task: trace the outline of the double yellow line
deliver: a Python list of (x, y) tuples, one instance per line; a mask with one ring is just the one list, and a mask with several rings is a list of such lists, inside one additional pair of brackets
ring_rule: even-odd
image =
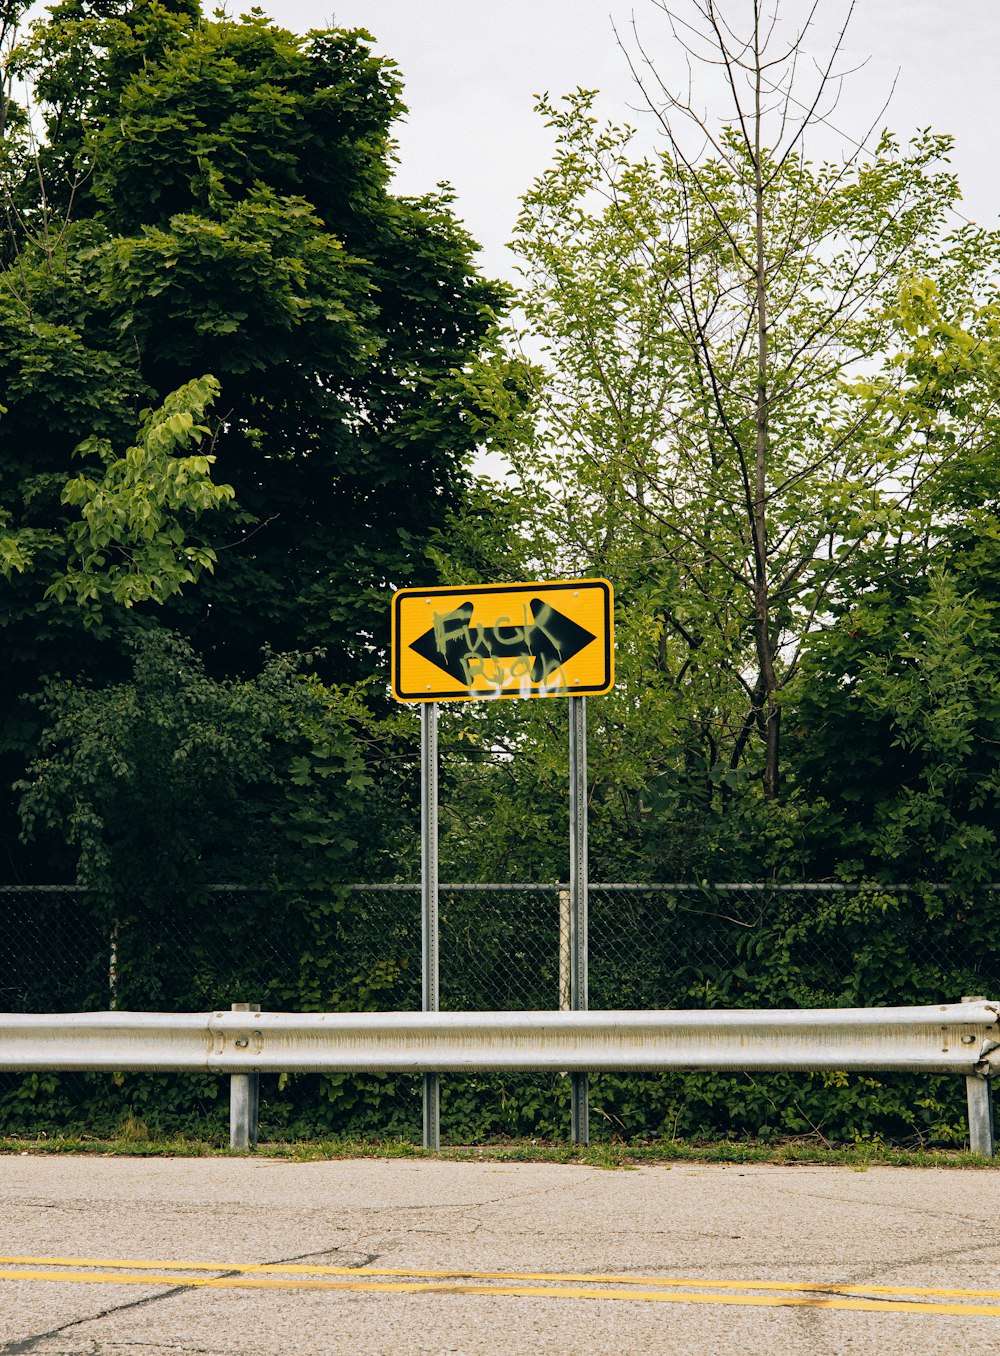
[(299, 1264), (182, 1262), (138, 1259), (20, 1256), (0, 1256), (0, 1280), (228, 1289), (313, 1290), (382, 1293), (428, 1293), (725, 1305), (753, 1307), (801, 1307), (838, 1310), (1000, 1317), (1000, 1305), (971, 1301), (1000, 1300), (1000, 1290), (862, 1285), (733, 1279), (712, 1279), (539, 1272), (440, 1270), (334, 1266)]

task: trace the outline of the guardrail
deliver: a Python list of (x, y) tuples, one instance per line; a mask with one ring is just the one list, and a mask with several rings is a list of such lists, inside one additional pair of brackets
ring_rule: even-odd
[(954, 1004), (876, 1009), (465, 1012), (291, 1014), (262, 1012), (243, 1004), (239, 1010), (192, 1014), (109, 1012), (69, 1014), (0, 1014), (0, 1071), (173, 1071), (214, 1073), (232, 1076), (232, 1144), (241, 1148), (255, 1140), (255, 1075), (268, 1072), (381, 1072), (430, 1073), (508, 1071), (618, 1072), (679, 1070), (746, 1071), (909, 1071), (963, 1075), (967, 1080), (972, 1150), (993, 1155), (992, 1112), (989, 1081), (1000, 1068), (1000, 1003), (973, 999)]

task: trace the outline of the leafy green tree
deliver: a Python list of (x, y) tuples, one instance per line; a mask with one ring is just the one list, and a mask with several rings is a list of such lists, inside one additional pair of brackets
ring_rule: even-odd
[(365, 839), (372, 822), (362, 807), (385, 740), (358, 690), (326, 687), (315, 672), (315, 655), (287, 655), (267, 657), (258, 674), (242, 679), (213, 679), (187, 640), (158, 628), (138, 631), (128, 645), (131, 672), (124, 681), (100, 687), (64, 678), (50, 678), (36, 700), (45, 721), (45, 733), (22, 786), (21, 814), (27, 832), (45, 841), (51, 834), (67, 843), (77, 857), (77, 880), (114, 898), (138, 898), (170, 888), (182, 894), (213, 880), (237, 880), (247, 885), (270, 879), (315, 887), (341, 876), (379, 846)]
[[(897, 354), (910, 355), (915, 299), (929, 278), (959, 304), (980, 305), (995, 287), (996, 238), (971, 227), (951, 232), (949, 214), (959, 190), (947, 163), (949, 138), (922, 132), (906, 147), (884, 133), (871, 154), (850, 151), (843, 160), (815, 161), (806, 148), (835, 68), (836, 54), (819, 62), (815, 87), (798, 84), (804, 37), (793, 32), (788, 48), (756, 4), (745, 28), (710, 0), (693, 0), (673, 29), (700, 57), (717, 63), (730, 104), (718, 127), (649, 78), (644, 88), (664, 141), (656, 154), (637, 154), (631, 129), (598, 125), (588, 91), (540, 107), (558, 137), (555, 161), (525, 198), (516, 243), (524, 263), (525, 341), (541, 349), (546, 371), (537, 444), (517, 465), (540, 506), (541, 540), (555, 572), (607, 572), (616, 582), (623, 608), (645, 618), (645, 679), (673, 691), (685, 730), (676, 770), (696, 804), (717, 806), (753, 783), (773, 802), (781, 784), (781, 714), (805, 636), (831, 618), (855, 555), (908, 539), (910, 487), (976, 448), (990, 405), (952, 419), (949, 449), (927, 438), (927, 411)], [(640, 85), (650, 68), (636, 58)]]
[(886, 586), (853, 605), (840, 623), (812, 646), (804, 663), (801, 697), (794, 711), (803, 731), (799, 775), (824, 789), (830, 808), (824, 817), (825, 867), (845, 873), (975, 884), (994, 880), (1000, 861), (995, 825), (1000, 799), (1000, 779), (995, 752), (1000, 735), (1000, 705), (997, 698), (1000, 657), (994, 603), (964, 591), (955, 576), (938, 566), (910, 586), (920, 591), (906, 596)]
[[(190, 597), (165, 600), (162, 621), (187, 635), (215, 676), (254, 674), (264, 644), (280, 652), (322, 647), (324, 680), (351, 680), (380, 670), (387, 641), (388, 593), (396, 585), (435, 577), (424, 550), (429, 534), (462, 499), (471, 451), (488, 442), (516, 399), (517, 371), (489, 345), (504, 290), (481, 277), (446, 190), (418, 199), (393, 196), (391, 123), (404, 111), (393, 63), (372, 55), (367, 33), (332, 29), (297, 37), (259, 14), (207, 20), (189, 0), (64, 0), (22, 35), (9, 66), (34, 98), (33, 125), (12, 101), (0, 178), (5, 210), (0, 248), (0, 389), (8, 412), (0, 422), (0, 500), (22, 546), (64, 538), (74, 509), (60, 500), (68, 480), (93, 510), (93, 491), (134, 444), (138, 409), (157, 407), (201, 372), (211, 372), (220, 386), (211, 452), (214, 482), (234, 488), (234, 503), (201, 512), (183, 567), (202, 574)], [(85, 634), (78, 618), (45, 592), (53, 577), (39, 569), (13, 577), (3, 592), (3, 686), (11, 695), (32, 690), (53, 669), (114, 682), (127, 672), (120, 639), (131, 630), (122, 603), (140, 600), (122, 576), (103, 594), (103, 624)], [(0, 747), (11, 780), (38, 734), (37, 715), (20, 705), (7, 707)], [(88, 592), (77, 564), (59, 569), (67, 599)], [(145, 602), (166, 598), (160, 574)]]
[[(50, 212), (63, 197), (71, 217), (51, 269), (35, 241), (15, 240), (10, 248), (35, 264), (30, 304), (46, 321), (72, 324), (87, 345), (98, 343), (134, 366), (136, 378), (161, 394), (206, 369), (221, 381), (223, 424), (214, 453), (246, 519), (238, 535), (221, 522), (207, 529), (225, 550), (212, 582), (178, 620), (224, 664), (251, 663), (260, 645), (331, 644), (356, 672), (371, 665), (358, 634), (382, 636), (385, 587), (426, 573), (421, 542), (461, 492), (464, 460), (489, 429), (470, 435), (469, 420), (480, 412), (468, 377), (502, 294), (473, 269), (473, 246), (452, 215), (447, 194), (400, 200), (387, 191), (392, 162), (391, 123), (404, 109), (392, 64), (370, 54), (365, 33), (330, 30), (298, 38), (255, 13), (238, 21), (202, 19), (191, 7), (144, 3), (95, 6), (70, 0), (35, 30), (22, 58), (45, 112), (49, 134), (40, 161)], [(19, 194), (32, 191), (27, 172)]]
[(906, 490), (906, 533), (855, 556), (845, 573), (829, 627), (809, 638), (791, 699), (798, 736), (793, 757), (802, 783), (824, 788), (829, 806), (820, 826), (825, 869), (955, 881), (965, 887), (997, 878), (1000, 860), (994, 827), (997, 807), (997, 608), (1000, 598), (996, 524), (1000, 506), (1000, 480), (997, 473), (997, 401), (1000, 394), (1000, 316), (995, 305), (975, 306), (926, 282), (910, 286), (901, 311), (908, 343), (895, 362), (904, 379), (887, 404), (887, 419), (919, 426), (920, 454)]
[(214, 566), (216, 555), (209, 547), (186, 545), (185, 519), (192, 523), (233, 496), (231, 488), (212, 483), (210, 469), (215, 457), (195, 450), (210, 429), (201, 421), (218, 386), (211, 376), (190, 382), (169, 396), (158, 410), (143, 412), (137, 442), (119, 457), (109, 440), (91, 436), (76, 449), (80, 457), (96, 456), (101, 466), (100, 476), (85, 471), (65, 482), (58, 497), (62, 505), (79, 510), (79, 516), (61, 529), (14, 526), (0, 507), (0, 576), (31, 574), (44, 558), (54, 574), (44, 595), (61, 603), (70, 598), (85, 609), (86, 619), (100, 621), (102, 600), (109, 599), (127, 609), (146, 600), (162, 602)]

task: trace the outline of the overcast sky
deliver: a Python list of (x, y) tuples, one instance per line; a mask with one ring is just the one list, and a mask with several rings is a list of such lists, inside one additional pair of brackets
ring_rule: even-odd
[[(493, 275), (510, 276), (513, 260), (506, 250), (521, 195), (548, 162), (553, 142), (532, 106), (537, 92), (558, 96), (579, 86), (602, 90), (602, 112), (611, 117), (642, 123), (636, 92), (611, 24), (627, 36), (633, 17), (648, 49), (668, 78), (683, 72), (662, 15), (649, 0), (271, 0), (262, 7), (282, 24), (298, 31), (329, 24), (366, 27), (376, 38), (376, 50), (396, 60), (404, 80), (409, 116), (397, 129), (400, 151), (399, 192), (418, 193), (445, 179), (457, 190), (457, 211), (484, 249), (483, 264)], [(985, 225), (996, 225), (1000, 211), (996, 110), (1000, 45), (999, 0), (859, 0), (847, 39), (847, 65), (869, 60), (862, 72), (848, 80), (833, 122), (857, 138), (863, 135), (896, 80), (895, 95), (882, 121), (903, 137), (925, 125), (957, 137), (953, 163), (964, 189), (963, 213)], [(843, 0), (825, 0), (813, 45), (820, 56), (837, 20), (845, 11)], [(792, 16), (804, 14), (804, 0), (784, 0), (782, 10)], [(747, 14), (749, 0), (730, 0), (728, 12)]]

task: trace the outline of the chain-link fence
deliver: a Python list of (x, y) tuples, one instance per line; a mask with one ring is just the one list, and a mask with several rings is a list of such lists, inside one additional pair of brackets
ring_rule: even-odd
[[(118, 900), (72, 887), (0, 887), (0, 1007), (8, 1011), (151, 1010), (199, 1011), (250, 1000), (272, 1010), (414, 1010), (420, 1007), (421, 894), (418, 885), (341, 885), (320, 893), (214, 885), (179, 896)], [(953, 1000), (967, 993), (1000, 994), (1000, 969), (995, 950), (1000, 888), (959, 897), (938, 887), (598, 884), (590, 886), (589, 1003), (593, 1009), (825, 1006), (856, 1006)], [(440, 890), (441, 1006), (451, 1010), (549, 1009), (569, 1006), (569, 907), (565, 885), (443, 885)], [(595, 1076), (591, 1098), (595, 1130), (623, 1134), (745, 1129), (767, 1116), (786, 1130), (823, 1133), (820, 1102), (776, 1090), (781, 1076), (755, 1081), (673, 1075), (657, 1078)], [(346, 1076), (265, 1081), (261, 1131), (420, 1135), (420, 1079)], [(569, 1081), (557, 1076), (460, 1076), (443, 1080), (442, 1134), (468, 1141), (499, 1134), (565, 1135), (569, 1124)], [(97, 1076), (78, 1076), (46, 1089), (8, 1077), (0, 1087), (0, 1113), (9, 1123), (46, 1115), (71, 1119), (88, 1100), (93, 1112)], [(217, 1081), (193, 1080), (174, 1106), (178, 1121), (211, 1113)], [(124, 1099), (154, 1121), (159, 1118), (149, 1078), (123, 1078), (115, 1107)], [(947, 1137), (947, 1107), (930, 1100), (922, 1121)], [(905, 1080), (895, 1080), (891, 1114), (907, 1124)], [(854, 1128), (866, 1123), (856, 1097)], [(885, 1121), (887, 1096), (874, 1098)]]

